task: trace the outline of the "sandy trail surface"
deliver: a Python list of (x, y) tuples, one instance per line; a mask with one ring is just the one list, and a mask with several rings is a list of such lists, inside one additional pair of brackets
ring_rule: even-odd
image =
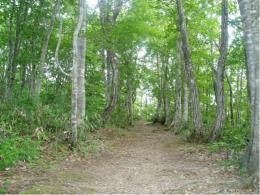
[(115, 143), (113, 149), (103, 152), (99, 157), (90, 159), (85, 161), (66, 161), (60, 162), (51, 169), (42, 174), (36, 175), (29, 174), (21, 176), (17, 175), (17, 181), (12, 183), (13, 187), (10, 192), (19, 193), (115, 193), (119, 194), (124, 193), (161, 193), (173, 194), (188, 193), (240, 193), (254, 193), (249, 190), (243, 189), (239, 175), (233, 171), (229, 171), (220, 165), (216, 163), (213, 156), (209, 155), (203, 146), (196, 144), (186, 143), (170, 132), (164, 131), (163, 127), (157, 124), (151, 124), (140, 122), (137, 125), (129, 130), (131, 136), (128, 136)]

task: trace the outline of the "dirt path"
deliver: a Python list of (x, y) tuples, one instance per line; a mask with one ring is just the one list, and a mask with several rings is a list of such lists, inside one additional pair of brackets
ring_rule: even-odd
[(250, 191), (242, 190), (239, 177), (238, 176), (226, 171), (219, 165), (213, 163), (212, 157), (208, 156), (202, 148), (197, 145), (184, 143), (170, 132), (165, 132), (161, 126), (141, 123), (139, 123), (135, 128), (131, 129), (132, 135), (118, 144), (111, 152), (107, 152), (96, 159), (92, 159), (85, 162), (74, 162), (68, 161), (60, 163), (56, 168), (36, 178), (28, 178), (23, 181), (22, 187), (18, 192), (27, 193), (208, 193), (250, 193)]

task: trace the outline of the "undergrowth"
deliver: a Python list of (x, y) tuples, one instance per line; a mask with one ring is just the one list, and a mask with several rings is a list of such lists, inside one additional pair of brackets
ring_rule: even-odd
[[(241, 158), (243, 153), (244, 155), (244, 151), (249, 141), (250, 129), (247, 125), (235, 128), (225, 129), (222, 132), (219, 140), (210, 144), (209, 145), (209, 151), (212, 152), (225, 152), (227, 153), (227, 157), (223, 164), (227, 166), (234, 165), (241, 166)], [(241, 169), (242, 171), (242, 166)]]
[[(240, 168), (240, 173), (244, 173), (245, 169), (242, 163), (242, 158), (245, 151), (245, 149), (249, 142), (250, 136), (250, 129), (249, 124), (245, 124), (239, 127), (230, 128), (226, 128), (221, 132), (220, 137), (217, 141), (210, 143), (206, 142), (203, 144), (206, 144), (210, 153), (225, 153), (226, 157), (219, 161), (222, 165), (227, 166), (235, 166)], [(192, 127), (185, 127), (178, 132), (178, 135), (182, 137), (185, 141), (188, 141), (192, 134), (192, 130), (191, 132)], [(206, 138), (210, 135), (210, 128), (208, 128), (206, 132), (204, 132)]]

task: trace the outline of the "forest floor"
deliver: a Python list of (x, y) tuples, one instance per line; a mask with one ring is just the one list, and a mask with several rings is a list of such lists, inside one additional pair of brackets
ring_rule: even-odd
[(9, 177), (9, 192), (14, 193), (115, 193), (165, 193), (170, 194), (175, 193), (202, 193), (206, 194), (213, 193), (257, 193), (245, 187), (237, 171), (225, 168), (215, 161), (220, 157), (209, 154), (205, 146), (197, 144), (187, 143), (180, 138), (167, 131), (160, 125), (138, 122), (136, 126), (128, 130), (126, 136), (115, 139), (111, 130), (103, 130), (103, 137), (107, 146), (101, 154), (95, 157), (84, 160), (67, 159), (56, 163), (52, 168), (45, 171), (38, 171), (28, 170), (21, 171)]

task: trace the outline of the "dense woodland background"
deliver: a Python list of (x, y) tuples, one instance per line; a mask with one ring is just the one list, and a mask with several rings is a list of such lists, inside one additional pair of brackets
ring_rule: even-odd
[(245, 162), (251, 175), (258, 174), (259, 152), (259, 60), (259, 4), (257, 0), (216, 0), (99, 0), (96, 6), (89, 6), (85, 0), (0, 0), (0, 169), (2, 170), (21, 160), (31, 161), (39, 156), (41, 145), (61, 144), (71, 148), (84, 144), (89, 134), (104, 126), (125, 128), (134, 124), (135, 120), (143, 119), (164, 124), (167, 129), (184, 137), (188, 140), (209, 143), (210, 150), (227, 152), (229, 161), (233, 163)]

